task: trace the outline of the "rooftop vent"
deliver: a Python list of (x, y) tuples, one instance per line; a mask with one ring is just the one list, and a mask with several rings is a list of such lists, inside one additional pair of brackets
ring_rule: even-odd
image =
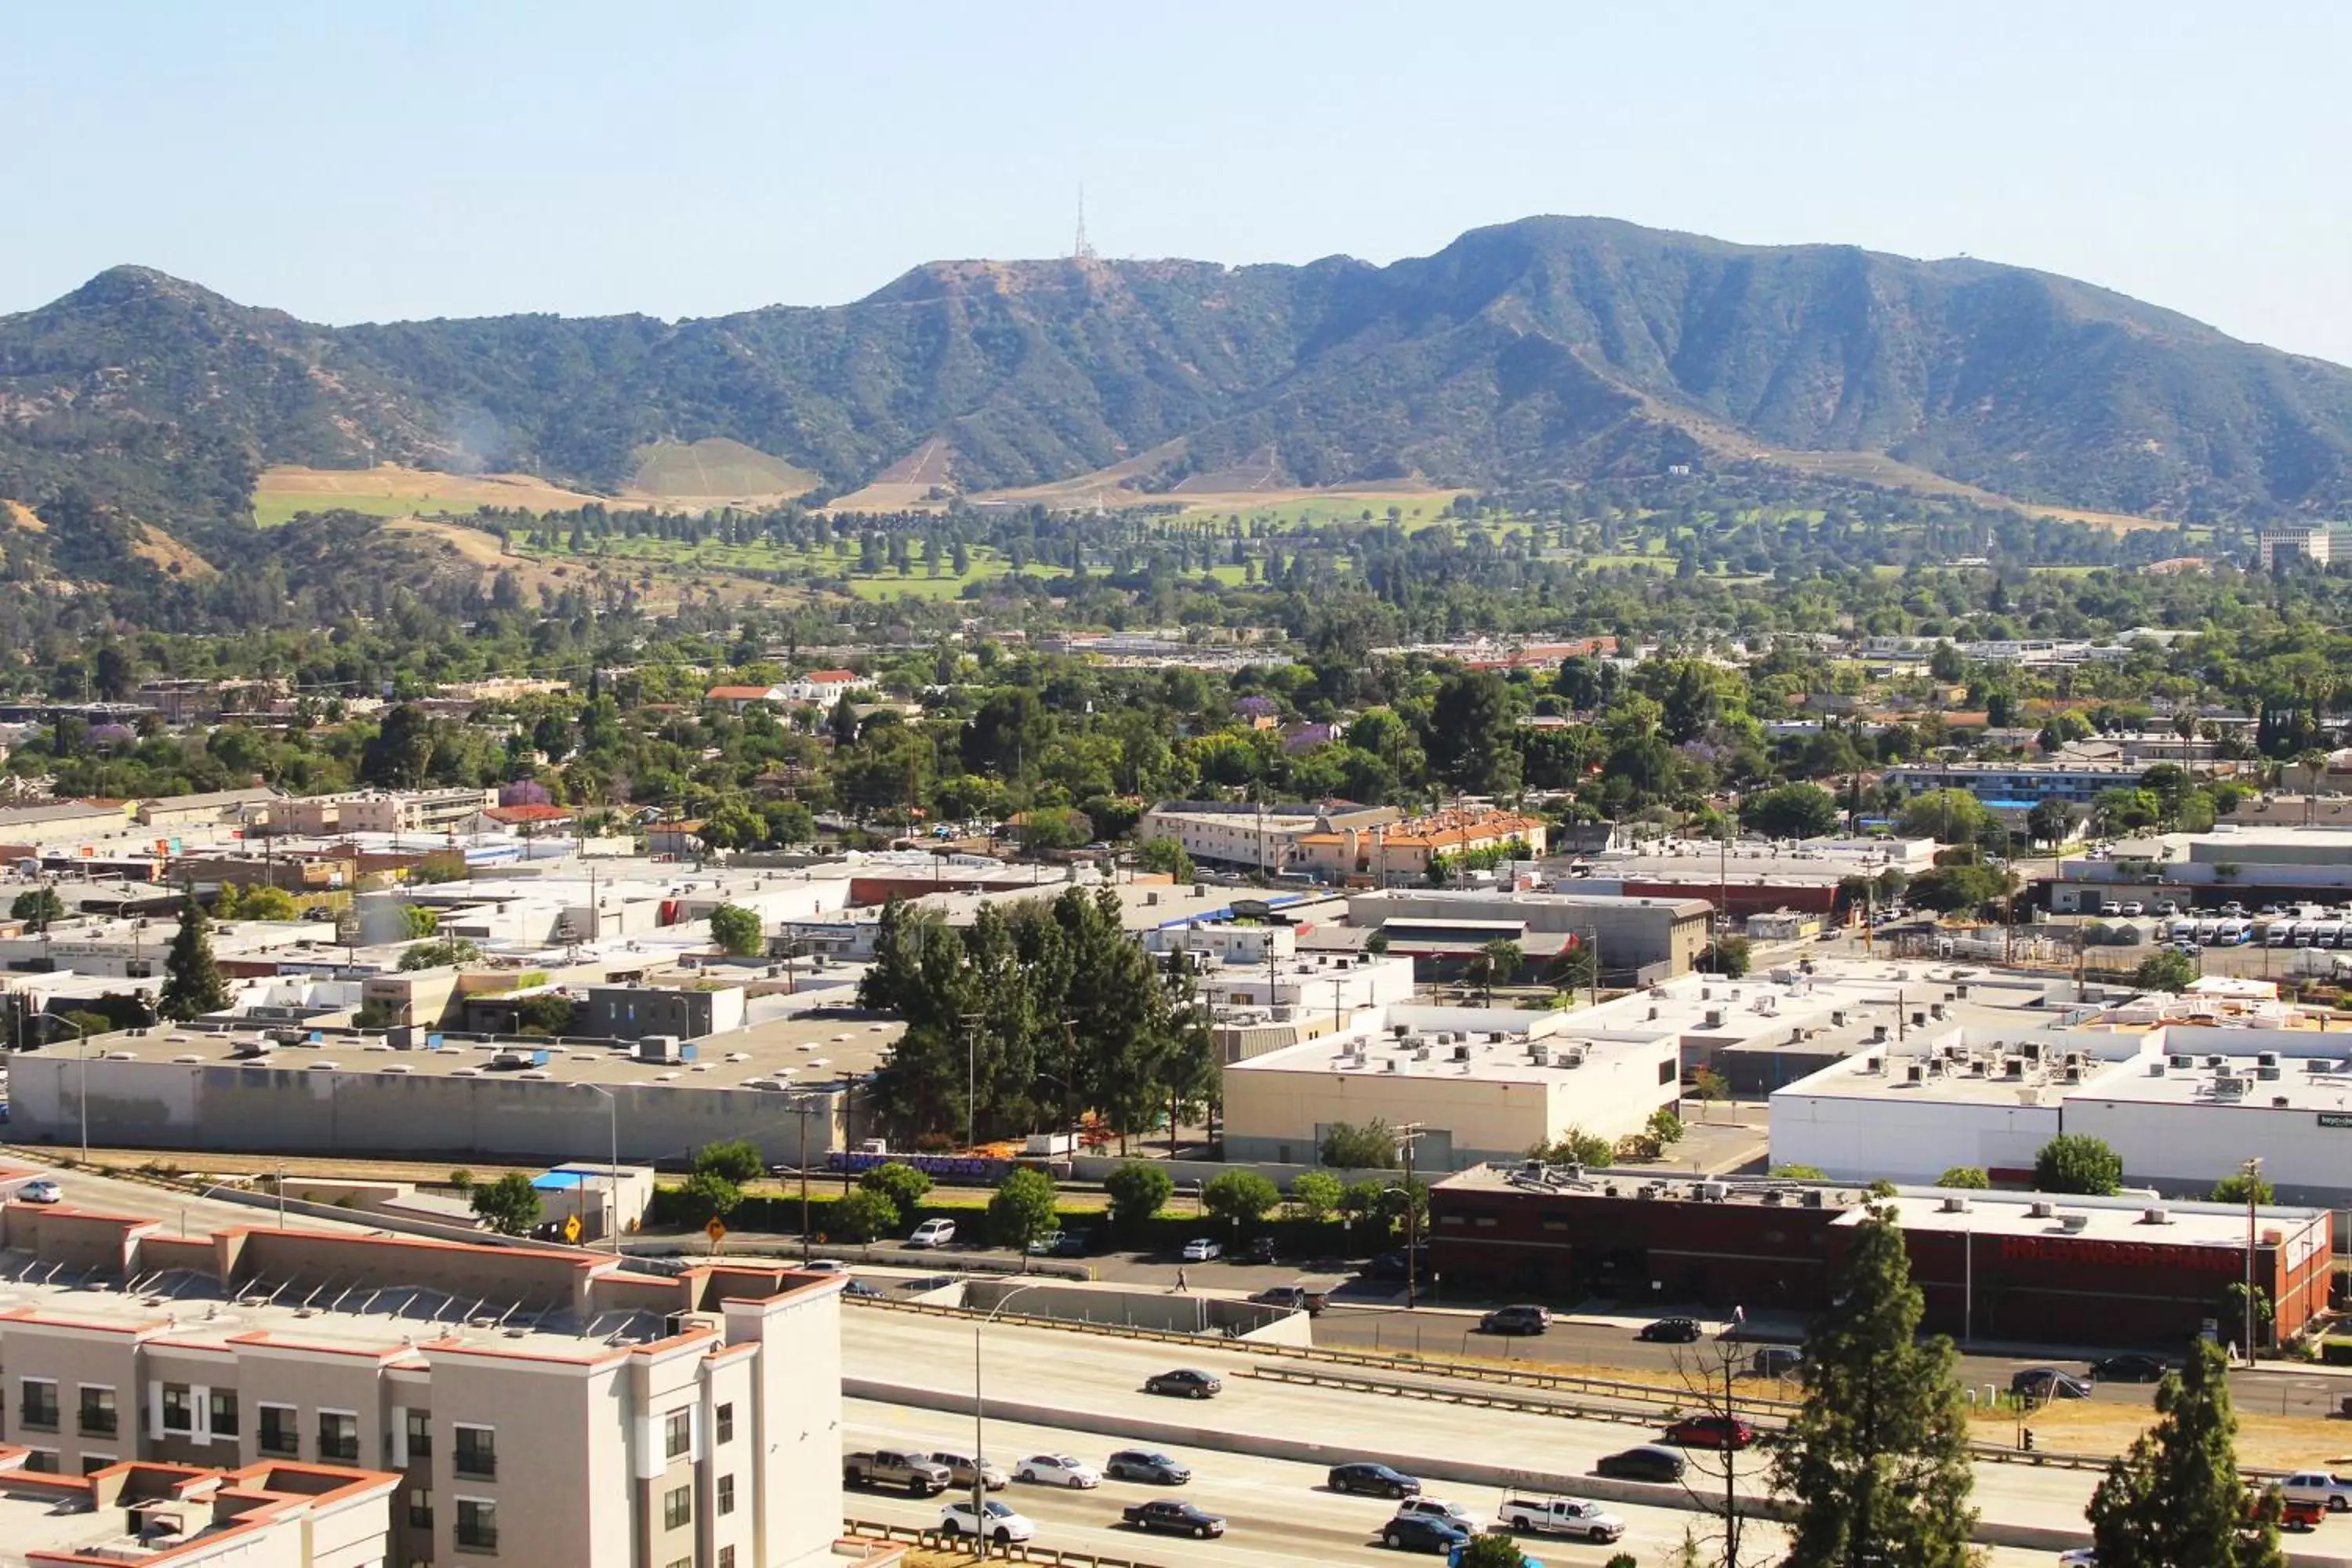
[(2087, 1228), (2091, 1217), (2087, 1213), (2069, 1212), (2056, 1216), (2063, 1229), (2069, 1234), (2079, 1234)]
[(2160, 1205), (2151, 1205), (2143, 1210), (2140, 1223), (2147, 1225), (2161, 1226), (2172, 1223), (2168, 1209)]
[(1970, 1200), (1966, 1196), (1958, 1194), (1948, 1194), (1942, 1199), (1940, 1206), (1942, 1213), (1965, 1213), (1969, 1211), (1971, 1207)]
[(2035, 1200), (2029, 1204), (2028, 1210), (2029, 1217), (2044, 1219), (2052, 1217), (2055, 1212), (2053, 1204), (2045, 1200)]

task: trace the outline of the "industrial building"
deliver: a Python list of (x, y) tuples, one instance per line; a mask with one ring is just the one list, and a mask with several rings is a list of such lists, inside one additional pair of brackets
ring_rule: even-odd
[(1770, 1097), (1772, 1161), (1813, 1166), (1845, 1180), (1931, 1181), (1951, 1166), (1984, 1167), (1998, 1180), (2028, 1179), (2036, 1151), (2060, 1132), (2085, 1133), (2105, 1141), (2122, 1159), (2126, 1184), (2195, 1197), (2254, 1157), (2282, 1201), (2340, 1206), (2352, 1203), (2352, 1032), (2319, 1028), (2319, 1019), (2263, 997), (2263, 983), (2212, 981), (2179, 998), (2152, 996), (2109, 1007), (2056, 1009), (2035, 1028), (1955, 1024), (1866, 1049), (1782, 1088)]
[(1526, 892), (1493, 889), (1390, 889), (1356, 894), (1347, 900), (1349, 924), (1385, 931), (1391, 950), (1411, 952), (1423, 940), (1475, 948), (1495, 939), (1521, 942), (1535, 935), (1593, 942), (1608, 972), (1641, 972), (1652, 979), (1686, 973), (1707, 944), (1711, 906), (1691, 898), (1626, 898), (1601, 891)]
[[(2274, 1205), (2259, 1211), (2252, 1234), (2243, 1205), (1912, 1188), (1901, 1188), (1890, 1201), (1903, 1227), (1913, 1280), (1926, 1296), (1926, 1329), (1960, 1338), (2175, 1349), (2211, 1327), (2227, 1336), (2238, 1320), (2230, 1287), (2246, 1279), (2251, 1242), (2254, 1279), (2275, 1304), (2275, 1331), (2291, 1337), (2326, 1309), (2333, 1257), (2327, 1212)], [(1432, 1189), (1432, 1268), (1448, 1280), (1500, 1295), (1570, 1300), (1607, 1299), (1648, 1310), (1693, 1305), (1802, 1313), (1824, 1309), (1868, 1194), (1821, 1184), (1675, 1179), (1643, 1171), (1588, 1172), (1503, 1163), (1442, 1180)]]
[(1837, 908), (1839, 884), (1851, 878), (1873, 879), (1890, 869), (1912, 875), (1933, 867), (1936, 844), (1932, 839), (1876, 838), (1779, 841), (1746, 837), (1729, 840), (1671, 838), (1602, 849), (1570, 860), (1552, 887), (1592, 896), (1660, 900), (1699, 900), (1734, 918), (1788, 910), (1827, 916)]
[[(585, 1568), (812, 1568), (829, 1560), (840, 1525), (840, 1279), (748, 1262), (704, 1262), (673, 1278), (635, 1274), (609, 1255), (255, 1227), (184, 1237), (150, 1220), (12, 1204), (0, 1210), (0, 1366), (5, 1370), (5, 1442), (31, 1451), (42, 1472), (106, 1475), (121, 1465), (247, 1469), (279, 1489), (340, 1494), (337, 1482), (394, 1498), (391, 1539), (370, 1551), (317, 1556), (319, 1568), (507, 1560)], [(0, 1481), (0, 1522), (11, 1520), (22, 1486)], [(298, 1563), (313, 1558), (247, 1552), (236, 1561)], [(178, 1516), (183, 1530), (214, 1512), (193, 1503)], [(315, 1529), (311, 1549), (344, 1537)], [(364, 1510), (350, 1525), (364, 1541)]]
[(2096, 912), (2103, 901), (2169, 900), (2210, 905), (2231, 900), (2249, 904), (2275, 900), (2292, 902), (2317, 898), (2332, 901), (2352, 898), (2352, 800), (2306, 797), (2312, 822), (2221, 823), (2212, 832), (2167, 834), (2118, 841), (2098, 858), (2073, 857), (2060, 863), (2059, 879), (2050, 889), (2053, 910)]

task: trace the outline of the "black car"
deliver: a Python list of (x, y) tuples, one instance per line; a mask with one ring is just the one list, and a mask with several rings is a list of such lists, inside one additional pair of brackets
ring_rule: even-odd
[(1469, 1540), (1468, 1533), (1444, 1520), (1423, 1515), (1402, 1514), (1392, 1518), (1381, 1526), (1380, 1540), (1382, 1545), (1393, 1550), (1420, 1552), (1444, 1554)]
[(1643, 1445), (1601, 1458), (1595, 1465), (1595, 1473), (1602, 1477), (1645, 1481), (1670, 1482), (1680, 1480), (1687, 1468), (1688, 1462), (1685, 1456), (1672, 1448), (1655, 1445)]
[(1499, 1335), (1539, 1335), (1547, 1331), (1549, 1314), (1543, 1307), (1531, 1305), (1513, 1305), (1495, 1310), (1484, 1315), (1479, 1321), (1479, 1331)]
[(2093, 1391), (2088, 1382), (2053, 1367), (2024, 1368), (2012, 1376), (2010, 1390), (2011, 1395), (2045, 1401), (2090, 1398)]
[(2104, 1358), (2092, 1363), (2088, 1370), (2090, 1376), (2100, 1381), (2125, 1383), (2158, 1383), (2171, 1367), (2162, 1357), (2144, 1352), (2126, 1352)]
[(1420, 1481), (1385, 1465), (1373, 1462), (1353, 1462), (1331, 1468), (1327, 1479), (1329, 1489), (1335, 1492), (1370, 1495), (1397, 1499), (1419, 1495), (1422, 1489)]
[(1637, 1339), (1643, 1341), (1680, 1343), (1696, 1342), (1702, 1336), (1701, 1328), (1696, 1321), (1687, 1317), (1669, 1317), (1644, 1325), (1637, 1333)]
[[(1376, 1255), (1364, 1271), (1369, 1278), (1384, 1280), (1403, 1280), (1408, 1278), (1407, 1253), (1402, 1250), (1393, 1250)], [(1415, 1251), (1412, 1258), (1412, 1273), (1426, 1279), (1430, 1265), (1426, 1247)]]
[(860, 1280), (853, 1279), (844, 1286), (844, 1294), (854, 1297), (875, 1299), (882, 1299), (886, 1293)]
[(1136, 1480), (1162, 1485), (1183, 1485), (1192, 1479), (1192, 1469), (1164, 1454), (1149, 1450), (1128, 1449), (1111, 1453), (1103, 1468), (1106, 1479)]
[(1251, 1239), (1237, 1256), (1237, 1261), (1252, 1264), (1271, 1265), (1277, 1261), (1275, 1239), (1270, 1236), (1261, 1236)]
[(1223, 1535), (1225, 1526), (1224, 1518), (1188, 1502), (1162, 1500), (1129, 1506), (1122, 1510), (1122, 1521), (1139, 1530), (1183, 1534), (1203, 1539)]
[(1222, 1381), (1213, 1374), (1195, 1369), (1178, 1369), (1148, 1377), (1144, 1385), (1145, 1393), (1200, 1399), (1211, 1398), (1222, 1390)]
[(1095, 1250), (1096, 1232), (1089, 1230), (1064, 1231), (1053, 1249), (1052, 1256), (1075, 1258), (1087, 1255)]

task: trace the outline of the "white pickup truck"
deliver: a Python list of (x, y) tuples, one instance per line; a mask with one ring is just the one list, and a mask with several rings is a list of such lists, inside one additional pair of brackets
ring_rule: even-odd
[(1614, 1542), (1625, 1532), (1626, 1521), (1592, 1502), (1570, 1499), (1529, 1500), (1513, 1498), (1503, 1502), (1496, 1515), (1496, 1529), (1578, 1537), (1595, 1542)]
[(2352, 1477), (2339, 1476), (2325, 1471), (2306, 1470), (2287, 1475), (2278, 1485), (2282, 1494), (2291, 1501), (2318, 1503), (2333, 1514), (2352, 1510)]

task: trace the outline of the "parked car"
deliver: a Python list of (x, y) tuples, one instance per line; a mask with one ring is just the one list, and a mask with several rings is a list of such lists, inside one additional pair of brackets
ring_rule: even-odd
[(2136, 917), (2143, 915), (2146, 911), (2143, 903), (2138, 900), (2124, 900), (2121, 906), (2120, 913), (2126, 917)]
[(1801, 1375), (1803, 1364), (1802, 1350), (1794, 1346), (1776, 1345), (1759, 1348), (1750, 1358), (1750, 1371), (1753, 1375), (1772, 1378), (1788, 1378)]
[(1223, 1535), (1225, 1528), (1225, 1518), (1189, 1502), (1168, 1500), (1157, 1500), (1126, 1507), (1122, 1511), (1122, 1521), (1136, 1529), (1148, 1531), (1186, 1534), (1203, 1540)]
[(1255, 1293), (1247, 1299), (1252, 1303), (1307, 1311), (1310, 1316), (1321, 1313), (1326, 1304), (1325, 1292), (1307, 1289), (1302, 1285), (1275, 1286)]
[(1001, 1490), (1007, 1485), (1009, 1478), (1002, 1468), (992, 1462), (953, 1451), (935, 1451), (928, 1456), (931, 1462), (947, 1468), (951, 1487), (969, 1490), (977, 1480), (986, 1490)]
[(884, 1448), (848, 1454), (842, 1462), (845, 1485), (854, 1488), (900, 1489), (914, 1496), (932, 1496), (947, 1489), (951, 1481), (949, 1470), (922, 1454)]
[(2062, 1552), (2057, 1560), (2059, 1568), (2096, 1568), (2096, 1557), (2095, 1549), (2086, 1547), (2071, 1549)]
[(1676, 1316), (1659, 1320), (1643, 1326), (1635, 1337), (1643, 1341), (1682, 1343), (1697, 1342), (1702, 1336), (1700, 1326), (1693, 1318)]
[(1502, 1530), (1577, 1537), (1598, 1543), (1613, 1542), (1623, 1534), (1627, 1521), (1595, 1503), (1580, 1499), (1507, 1499), (1497, 1511), (1496, 1526)]
[[(1392, 1250), (1378, 1254), (1370, 1261), (1364, 1272), (1370, 1279), (1402, 1280), (1408, 1277), (1408, 1256), (1404, 1250)], [(1413, 1251), (1411, 1262), (1411, 1272), (1426, 1279), (1430, 1266), (1428, 1251), (1425, 1247)]]
[(2225, 917), (2237, 918), (2243, 918), (2248, 912), (2241, 900), (2230, 900), (2221, 905), (2219, 912)]
[(15, 1195), (18, 1202), (38, 1205), (56, 1205), (62, 1201), (63, 1189), (58, 1182), (45, 1178), (38, 1178), (25, 1184), (17, 1189)]
[(1748, 1424), (1734, 1417), (1710, 1414), (1685, 1417), (1668, 1426), (1664, 1435), (1666, 1441), (1685, 1447), (1726, 1450), (1745, 1449), (1756, 1440), (1755, 1429)]
[(1510, 1305), (1487, 1312), (1479, 1320), (1479, 1331), (1499, 1335), (1540, 1335), (1549, 1328), (1549, 1315), (1546, 1309), (1536, 1305)]
[(1436, 1518), (1415, 1516), (1398, 1516), (1388, 1521), (1380, 1531), (1381, 1544), (1392, 1550), (1448, 1554), (1468, 1541), (1471, 1534)]
[(1483, 1519), (1457, 1504), (1443, 1500), (1417, 1497), (1402, 1500), (1397, 1509), (1395, 1517), (1418, 1517), (1441, 1521), (1468, 1534), (1476, 1535), (1486, 1529)]
[(1190, 1468), (1164, 1454), (1153, 1450), (1128, 1449), (1115, 1452), (1108, 1457), (1103, 1468), (1104, 1478), (1110, 1479), (1129, 1479), (1161, 1485), (1181, 1485), (1190, 1481), (1192, 1473)]
[(1144, 1391), (1150, 1394), (1201, 1399), (1212, 1397), (1222, 1391), (1222, 1380), (1215, 1375), (1198, 1369), (1183, 1368), (1150, 1375), (1145, 1381)]
[(2091, 1397), (2092, 1386), (2088, 1382), (2053, 1367), (2043, 1366), (2022, 1369), (2012, 1376), (2009, 1392), (2015, 1396), (2046, 1401)]
[(2126, 1352), (2104, 1358), (2090, 1364), (2087, 1375), (2098, 1381), (2123, 1383), (2154, 1383), (2159, 1381), (2170, 1367), (2164, 1358), (2145, 1352)]
[(2305, 1500), (2316, 1502), (2332, 1514), (2352, 1510), (2352, 1477), (2340, 1476), (2323, 1470), (2304, 1470), (2289, 1474), (2279, 1485), (2283, 1497), (2289, 1500)]
[(1057, 1229), (1041, 1234), (1030, 1241), (1024, 1249), (1028, 1256), (1046, 1257), (1056, 1256), (1066, 1240), (1066, 1233)]
[(1223, 1252), (1222, 1245), (1213, 1238), (1200, 1237), (1185, 1242), (1181, 1253), (1181, 1260), (1188, 1263), (1211, 1261), (1219, 1258)]
[(1602, 1458), (1595, 1464), (1595, 1472), (1603, 1477), (1646, 1481), (1669, 1482), (1680, 1480), (1687, 1468), (1687, 1458), (1675, 1449), (1657, 1445), (1645, 1444)]
[(1419, 1495), (1423, 1487), (1418, 1479), (1377, 1462), (1351, 1462), (1332, 1468), (1328, 1473), (1327, 1481), (1329, 1489), (1341, 1493), (1381, 1496), (1399, 1499)]
[(950, 1535), (971, 1535), (1002, 1545), (1029, 1542), (1035, 1534), (1034, 1522), (1003, 1502), (992, 1500), (985, 1503), (984, 1519), (969, 1499), (945, 1504), (940, 1510), (940, 1531)]
[(1020, 1461), (1014, 1469), (1014, 1479), (1029, 1484), (1058, 1485), (1075, 1489), (1090, 1489), (1099, 1486), (1102, 1479), (1100, 1471), (1072, 1456), (1046, 1454), (1029, 1457)]
[(1272, 1236), (1260, 1236), (1251, 1239), (1243, 1249), (1240, 1261), (1251, 1264), (1272, 1265), (1277, 1261), (1275, 1239)]
[(2099, 903), (2098, 913), (2102, 916), (2120, 916), (2123, 912), (2122, 905), (2118, 900), (2107, 900)]
[(909, 1235), (905, 1246), (913, 1248), (934, 1248), (945, 1246), (955, 1238), (957, 1226), (953, 1220), (934, 1217), (921, 1221)]

